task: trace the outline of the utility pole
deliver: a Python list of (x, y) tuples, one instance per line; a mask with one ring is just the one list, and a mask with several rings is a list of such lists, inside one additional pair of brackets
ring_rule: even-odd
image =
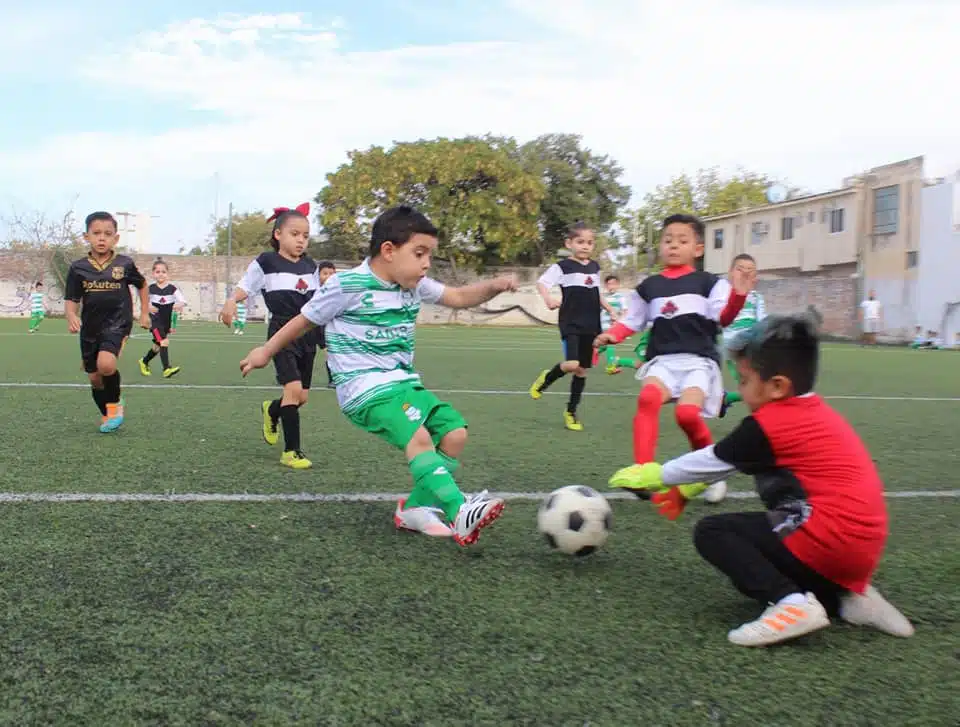
[(226, 287), (229, 289), (231, 285), (231, 270), (232, 248), (232, 228), (233, 206), (231, 201), (228, 206), (227, 237), (227, 248), (226, 271)]

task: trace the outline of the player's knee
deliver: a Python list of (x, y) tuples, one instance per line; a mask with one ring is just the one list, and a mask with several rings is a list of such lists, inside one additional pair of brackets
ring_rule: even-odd
[(577, 366), (573, 373), (577, 377), (583, 378), (587, 376), (587, 369), (582, 366)]
[(97, 373), (103, 376), (111, 376), (117, 372), (117, 362), (116, 357), (111, 354), (101, 354), (97, 360)]
[(301, 389), (299, 400), (299, 406), (302, 406), (306, 404), (309, 398), (309, 392), (305, 389)]
[(160, 352), (160, 345), (156, 343), (152, 345), (151, 349), (155, 354)]
[(467, 442), (468, 434), (466, 427), (460, 427), (445, 434), (441, 439), (439, 443), (439, 448), (448, 455), (455, 458), (461, 454)]
[(656, 385), (648, 384), (641, 389), (637, 399), (637, 407), (638, 411), (658, 411), (663, 401), (663, 396), (660, 390)]
[(167, 348), (169, 346), (169, 342), (168, 339), (164, 339), (159, 343), (159, 347), (163, 348)]
[(421, 426), (416, 431), (411, 438), (406, 447), (408, 458), (412, 459), (412, 457), (422, 453), (433, 449), (433, 441), (431, 436), (425, 427)]

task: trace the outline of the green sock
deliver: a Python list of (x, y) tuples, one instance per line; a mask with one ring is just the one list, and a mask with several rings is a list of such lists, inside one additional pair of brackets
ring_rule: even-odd
[(609, 344), (604, 350), (606, 361), (607, 367), (614, 367), (618, 365), (618, 359), (617, 359), (615, 347)]
[(437, 449), (436, 454), (442, 459), (449, 473), (453, 475), (460, 466), (460, 462), (456, 459), (448, 455), (441, 450)]
[(446, 515), (449, 522), (453, 522), (465, 499), (448, 469), (443, 457), (435, 451), (429, 451), (416, 456), (408, 465), (414, 480), (414, 488), (407, 500), (405, 507), (440, 507)]
[(616, 360), (616, 365), (621, 367), (636, 368), (636, 363), (634, 359), (625, 357), (618, 357)]
[(178, 314), (177, 310), (172, 312), (171, 321), (171, 328), (174, 329), (176, 328), (178, 320)]
[(725, 400), (727, 405), (743, 401), (742, 400), (742, 397), (739, 393), (735, 392), (725, 392)]

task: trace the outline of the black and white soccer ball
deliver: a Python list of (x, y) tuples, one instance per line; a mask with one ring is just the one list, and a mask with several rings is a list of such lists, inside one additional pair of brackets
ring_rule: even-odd
[(605, 544), (612, 527), (612, 510), (606, 498), (592, 488), (582, 485), (571, 485), (553, 491), (542, 503), (538, 512), (538, 529), (552, 548), (561, 552), (580, 557), (593, 553)]

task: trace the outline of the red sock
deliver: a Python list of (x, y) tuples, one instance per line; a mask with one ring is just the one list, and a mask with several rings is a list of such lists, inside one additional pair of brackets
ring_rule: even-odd
[(592, 366), (595, 367), (597, 366), (599, 359), (599, 352), (597, 348), (593, 348), (592, 361)]
[(659, 387), (650, 384), (643, 387), (637, 399), (637, 409), (633, 421), (634, 460), (636, 464), (643, 464), (654, 461), (659, 425), (659, 411), (664, 401)]
[(675, 409), (675, 417), (678, 424), (685, 433), (691, 445), (692, 449), (697, 450), (709, 446), (712, 442), (712, 436), (701, 414), (700, 408), (692, 404), (678, 404)]

